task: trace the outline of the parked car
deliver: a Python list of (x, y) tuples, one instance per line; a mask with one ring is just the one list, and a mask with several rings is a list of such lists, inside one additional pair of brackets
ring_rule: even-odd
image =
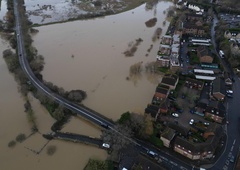
[(168, 100), (176, 101), (176, 98), (175, 98), (171, 96), (167, 97), (170, 99)]
[(190, 125), (193, 125), (194, 121), (194, 119), (191, 119), (189, 122)]
[(110, 145), (106, 143), (104, 143), (103, 142), (102, 147), (106, 148), (110, 148)]
[(207, 122), (204, 122), (204, 126), (205, 125), (207, 126), (211, 124)]
[(230, 157), (230, 162), (234, 163), (235, 161), (235, 159), (233, 155)]
[(229, 93), (227, 93), (226, 96), (230, 98), (233, 98), (233, 95)]
[(174, 117), (178, 118), (179, 116), (180, 115), (174, 112), (170, 115), (172, 115)]
[(231, 94), (233, 94), (233, 91), (231, 90), (227, 90), (226, 93)]

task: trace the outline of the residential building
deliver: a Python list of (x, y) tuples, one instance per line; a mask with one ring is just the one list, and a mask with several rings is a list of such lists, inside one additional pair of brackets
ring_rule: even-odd
[(185, 127), (175, 123), (171, 123), (171, 122), (167, 124), (168, 127), (176, 131), (176, 134), (179, 136), (187, 137), (189, 130), (190, 129), (185, 128)]
[(157, 63), (158, 63), (160, 67), (169, 67), (170, 65), (170, 57), (165, 55), (159, 55), (155, 58), (157, 58)]
[(159, 99), (163, 99), (167, 98), (167, 97), (169, 93), (169, 86), (164, 85), (160, 83), (157, 87), (155, 91), (154, 97)]
[(163, 37), (162, 35), (162, 39), (161, 44), (170, 45), (172, 45), (172, 40), (173, 40), (172, 36), (168, 35), (164, 35)]
[(169, 56), (171, 53), (171, 47), (168, 45), (160, 44), (159, 51), (158, 50), (158, 55), (165, 55)]
[(170, 144), (176, 134), (176, 131), (175, 130), (168, 127), (167, 128), (166, 127), (162, 133), (161, 132), (161, 137), (159, 138), (163, 141), (163, 145), (168, 148), (170, 148), (171, 145)]
[(196, 143), (192, 142), (189, 140), (188, 139), (177, 136), (174, 142), (174, 151), (175, 151), (188, 158), (194, 160), (202, 160), (208, 158), (212, 158), (223, 135), (222, 131), (223, 131), (222, 127), (219, 125), (212, 129), (212, 131), (208, 130), (209, 131), (205, 133), (209, 135), (204, 136), (206, 137), (206, 141), (201, 143)]
[(173, 40), (172, 44), (180, 44), (180, 35), (178, 34), (174, 34), (173, 36)]
[(232, 84), (232, 79), (230, 78), (230, 74), (226, 72), (224, 74), (224, 78), (225, 84), (231, 86)]
[(222, 100), (220, 101), (224, 100), (226, 91), (225, 90), (225, 85), (224, 80), (218, 77), (218, 79), (217, 77), (214, 81), (213, 79), (212, 92), (211, 97), (212, 97), (217, 100)]
[(178, 76), (174, 74), (166, 74), (162, 79), (161, 84), (169, 86), (171, 90), (174, 90), (175, 89), (178, 82)]
[(160, 113), (163, 114), (161, 113), (166, 114), (168, 112), (170, 104), (168, 99), (167, 98), (162, 100), (161, 100), (159, 104)]
[(145, 108), (145, 112), (146, 114), (150, 114), (155, 121), (156, 119), (157, 118), (160, 111), (159, 106), (151, 104), (148, 104), (147, 108)]
[(205, 113), (205, 117), (210, 118), (216, 122), (218, 123), (222, 123), (225, 118), (226, 112), (225, 106), (224, 106), (222, 102), (218, 101), (211, 101), (207, 107), (206, 108)]
[(186, 78), (185, 85), (186, 86), (190, 88), (193, 88), (198, 90), (202, 90), (203, 86), (203, 82), (201, 81), (189, 78)]
[(201, 63), (212, 63), (213, 61), (213, 57), (210, 50), (209, 51), (208, 47), (204, 46), (199, 46), (197, 49), (197, 54)]
[(202, 15), (192, 13), (188, 13), (187, 15), (186, 13), (186, 20), (189, 21), (203, 21), (203, 19)]
[(195, 25), (195, 22), (194, 24), (190, 23), (186, 22), (188, 23), (184, 23), (183, 28), (183, 34), (185, 34), (195, 36), (204, 36), (206, 34), (205, 31), (202, 26), (199, 26)]
[(196, 105), (194, 109), (194, 113), (200, 116), (205, 116), (205, 112), (207, 105), (208, 107), (209, 101), (207, 99), (203, 99), (199, 101)]

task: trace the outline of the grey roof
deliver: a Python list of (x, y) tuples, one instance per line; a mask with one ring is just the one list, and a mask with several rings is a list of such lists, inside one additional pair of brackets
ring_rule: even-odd
[(175, 141), (175, 145), (179, 145), (183, 147), (185, 148), (183, 149), (189, 150), (193, 153), (196, 153), (208, 151), (214, 152), (216, 149), (221, 138), (223, 134), (222, 132), (223, 130), (221, 126), (218, 126), (218, 127), (214, 129), (214, 135), (208, 137), (206, 141), (207, 142), (199, 143), (193, 143), (189, 141), (186, 139), (180, 137), (176, 137)]
[(177, 134), (180, 134), (184, 136), (187, 136), (189, 130), (186, 128), (178, 124), (169, 122), (168, 124), (168, 128), (169, 126), (170, 128), (175, 130), (175, 131), (179, 133)]
[(172, 74), (166, 74), (162, 79), (161, 83), (167, 84), (170, 85), (175, 86), (176, 82), (177, 82), (178, 78), (176, 75)]
[(225, 95), (225, 87), (224, 80), (223, 80), (220, 78), (215, 78), (217, 79), (213, 80), (213, 91), (211, 92), (215, 93), (219, 93), (218, 92), (224, 95)]
[(213, 58), (212, 54), (211, 53), (211, 52), (207, 46), (199, 46), (197, 49), (198, 54), (200, 57), (207, 56), (205, 55), (212, 57)]
[(165, 128), (161, 135), (161, 137), (166, 138), (164, 139), (172, 140), (176, 133), (175, 134), (176, 131), (175, 130), (168, 127), (166, 128)]
[(220, 117), (224, 117), (226, 112), (225, 106), (221, 103), (223, 102), (217, 101), (212, 101), (208, 104), (210, 105), (208, 107), (207, 105), (206, 112), (216, 115)]

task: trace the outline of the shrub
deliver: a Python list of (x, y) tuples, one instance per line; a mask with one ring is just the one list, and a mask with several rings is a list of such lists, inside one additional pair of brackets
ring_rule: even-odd
[(52, 146), (48, 146), (47, 150), (47, 154), (51, 156), (52, 155), (56, 152), (56, 146), (50, 145)]
[(21, 143), (22, 142), (26, 139), (26, 138), (25, 134), (20, 133), (16, 138), (16, 141)]
[(13, 140), (8, 143), (8, 147), (12, 148), (13, 147), (16, 145), (16, 142)]

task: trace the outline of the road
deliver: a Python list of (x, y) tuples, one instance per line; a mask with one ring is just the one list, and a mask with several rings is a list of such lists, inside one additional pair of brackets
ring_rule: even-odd
[(45, 136), (47, 136), (52, 137), (56, 139), (60, 139), (74, 142), (79, 142), (83, 143), (90, 144), (100, 147), (102, 146), (103, 142), (101, 139), (96, 138), (83, 135), (76, 134), (65, 132), (66, 133), (62, 132), (53, 132), (51, 133)]
[[(227, 113), (227, 121), (229, 121), (229, 124), (226, 124), (225, 127), (227, 138), (225, 147), (224, 151), (221, 156), (214, 165), (214, 166), (209, 169), (216, 170), (216, 169), (223, 170), (232, 170), (234, 166), (234, 163), (230, 162), (230, 157), (232, 154), (235, 158), (236, 161), (238, 150), (239, 152), (240, 139), (240, 135), (238, 129), (239, 124), (238, 119), (240, 116), (239, 106), (240, 104), (240, 89), (239, 91), (240, 85), (240, 81), (237, 76), (233, 73), (232, 69), (229, 66), (224, 59), (223, 59), (218, 55), (218, 56), (223, 66), (225, 71), (230, 72), (232, 76), (235, 80), (235, 83), (233, 83), (233, 92), (234, 90), (233, 98), (227, 98), (227, 109), (226, 107)], [(215, 48), (216, 55), (217, 54), (218, 54), (217, 49), (217, 47), (215, 41), (215, 33), (214, 28), (218, 21), (217, 17), (215, 16), (213, 21), (213, 25), (211, 30), (212, 42)]]
[(14, 0), (14, 10), (16, 26), (17, 41), (18, 47), (18, 51), (19, 61), (22, 68), (24, 72), (25, 72), (29, 79), (36, 88), (44, 93), (49, 97), (53, 99), (57, 102), (70, 110), (77, 113), (77, 114), (98, 125), (107, 128), (113, 128), (114, 123), (108, 119), (102, 116), (98, 113), (94, 112), (91, 110), (73, 103), (58, 95), (51, 92), (51, 90), (45, 86), (42, 82), (38, 80), (32, 71), (27, 60), (23, 39), (20, 22), (19, 14), (17, 8), (17, 2), (18, 1)]
[[(14, 9), (16, 29), (19, 61), (22, 68), (24, 72), (25, 72), (29, 79), (36, 88), (44, 93), (49, 97), (53, 99), (60, 104), (76, 113), (80, 116), (85, 118), (90, 121), (96, 124), (105, 128), (108, 128), (112, 130), (126, 138), (126, 137), (114, 129), (114, 123), (108, 119), (93, 111), (89, 109), (76, 104), (71, 102), (56, 94), (52, 93), (50, 89), (45, 86), (41, 81), (39, 81), (33, 73), (26, 58), (26, 54), (24, 44), (23, 37), (21, 29), (19, 14), (17, 7), (17, 2), (18, 1), (14, 0)], [(226, 160), (228, 160), (228, 153), (231, 152), (234, 156), (237, 153), (239, 144), (239, 134), (237, 130), (237, 126), (238, 124), (237, 120), (238, 116), (237, 111), (240, 99), (240, 91), (236, 89), (240, 86), (240, 82), (238, 78), (234, 85), (235, 94), (234, 92), (234, 98), (229, 101), (228, 118), (230, 124), (226, 127), (228, 136), (227, 141), (226, 148), (221, 158), (220, 158), (212, 169), (220, 168), (224, 167), (224, 162), (226, 165)], [(170, 169), (183, 169), (181, 170), (195, 169), (193, 165), (188, 164), (174, 156), (166, 152), (160, 150), (148, 144), (136, 139), (132, 139), (128, 138), (134, 144), (138, 147), (138, 149), (145, 153), (151, 150), (158, 154), (158, 155), (163, 161)], [(227, 166), (230, 168), (230, 165)]]

